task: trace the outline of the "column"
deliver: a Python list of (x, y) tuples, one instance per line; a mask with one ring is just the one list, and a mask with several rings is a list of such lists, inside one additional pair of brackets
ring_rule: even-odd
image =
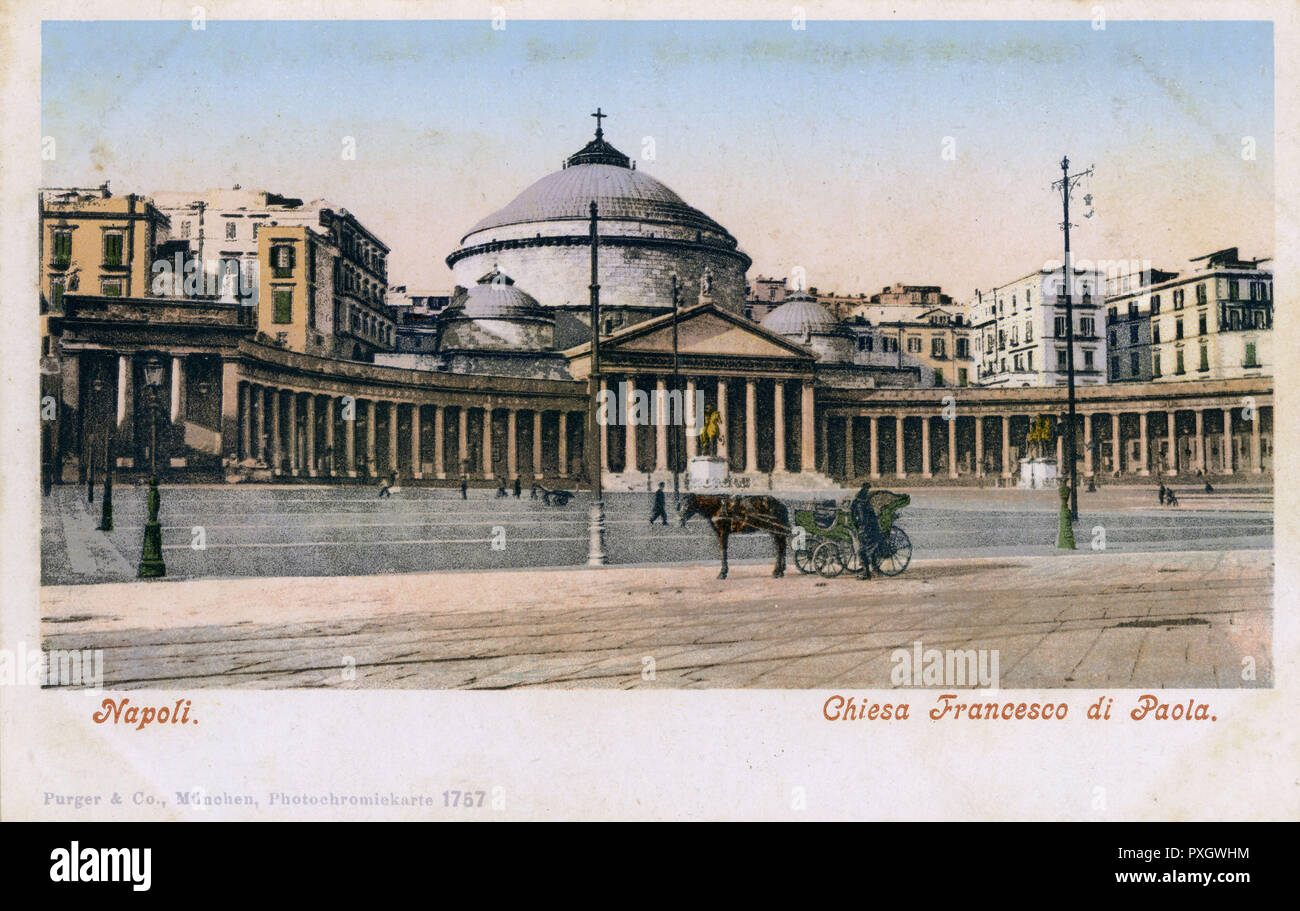
[(1139, 411), (1139, 468), (1137, 473), (1141, 476), (1149, 476), (1148, 431), (1148, 413), (1144, 411)]
[(825, 474), (829, 474), (830, 468), (830, 455), (829, 414), (823, 411), (820, 421), (820, 435), (823, 443), (822, 450), (821, 471)]
[(695, 408), (695, 382), (693, 378), (687, 378), (685, 385), (685, 392), (686, 398), (682, 405), (687, 417), (687, 424), (684, 432), (686, 456), (688, 461), (697, 455), (698, 433), (700, 428), (698, 422), (702, 419), (702, 415), (697, 414)]
[(663, 377), (658, 377), (656, 381), (655, 394), (655, 437), (656, 447), (655, 470), (660, 472), (668, 470), (668, 439), (666, 422), (669, 416), (668, 411), (666, 393), (666, 384)]
[(952, 418), (947, 421), (948, 425), (949, 473), (950, 480), (958, 478), (957, 457), (957, 445), (956, 432), (957, 418), (955, 414)]
[(355, 409), (356, 403), (354, 398), (350, 419), (346, 411), (343, 416), (344, 436), (344, 465), (346, 476), (354, 479), (358, 474), (356, 466), (356, 442), (355, 435), (356, 413)]
[(800, 464), (801, 472), (815, 472), (815, 411), (814, 390), (811, 382), (806, 382), (801, 385), (801, 418), (800, 437), (801, 455)]
[(982, 415), (977, 415), (975, 419), (975, 456), (974, 461), (976, 478), (984, 478), (984, 452), (983, 429), (983, 419)]
[(296, 475), (301, 471), (301, 462), (298, 445), (297, 410), (297, 401), (298, 395), (296, 391), (290, 390), (288, 394), (288, 418), (287, 422), (288, 438), (287, 446), (289, 454), (290, 473)]
[(745, 470), (748, 474), (757, 472), (757, 425), (756, 380), (750, 379), (746, 381), (745, 424), (746, 431)]
[(906, 414), (901, 414), (895, 417), (896, 432), (895, 459), (895, 476), (899, 479), (906, 478), (904, 442)]
[(774, 428), (774, 473), (786, 473), (786, 446), (784, 388), (785, 382), (782, 378), (774, 382), (773, 392)]
[[(186, 389), (184, 365), (184, 356), (173, 356), (171, 374), (170, 414), (169, 419), (172, 425), (179, 425), (178, 437), (181, 444), (179, 451), (184, 454), (184, 423), (187, 412), (186, 403)], [(234, 445), (228, 448), (229, 454), (241, 460), (245, 457), (247, 435), (244, 431), (244, 421), (236, 424)], [(237, 387), (238, 400), (236, 408), (243, 409), (247, 401), (243, 385)], [(186, 457), (182, 456), (169, 458), (169, 464), (180, 467), (187, 464)], [(240, 415), (246, 413), (239, 410)]]
[(423, 478), (422, 457), (422, 448), (421, 405), (417, 402), (411, 405), (411, 472), (413, 478), (418, 479)]
[(1204, 474), (1206, 471), (1203, 411), (1199, 408), (1194, 411), (1195, 428), (1194, 449), (1194, 458), (1197, 470)]
[(366, 452), (365, 456), (367, 476), (373, 479), (377, 474), (378, 470), (376, 450), (377, 420), (378, 409), (376, 401), (372, 399), (367, 399), (367, 419)]
[(558, 476), (563, 477), (568, 477), (567, 424), (567, 412), (562, 410), (558, 413)]
[(436, 479), (445, 479), (446, 475), (444, 443), (444, 435), (445, 405), (433, 405), (434, 421), (434, 470)]
[(1010, 462), (1011, 453), (1010, 438), (1010, 415), (1001, 415), (1002, 427), (1002, 466), (1001, 477), (1005, 480), (1010, 480), (1012, 476)]
[(1262, 474), (1262, 458), (1260, 425), (1261, 421), (1261, 408), (1256, 405), (1251, 418), (1251, 472), (1255, 474)]
[[(221, 449), (223, 458), (234, 460), (237, 456), (240, 425), (239, 412), (239, 376), (237, 362), (230, 360), (221, 360), (222, 386), (221, 391), (221, 432), (222, 438)], [(161, 437), (162, 427), (159, 431)]]
[(930, 416), (927, 414), (921, 416), (922, 440), (922, 478), (932, 478), (931, 463), (930, 426)]
[(512, 479), (518, 476), (517, 442), (517, 409), (507, 409), (507, 477)]
[(266, 463), (268, 457), (266, 439), (266, 423), (265, 419), (266, 405), (266, 390), (260, 386), (253, 386), (250, 394), (256, 401), (255, 441), (253, 447), (256, 458)]
[(324, 423), (324, 473), (330, 477), (337, 476), (335, 434), (334, 423), (335, 419), (334, 396), (327, 396), (325, 400)]
[[(602, 474), (609, 471), (609, 448), (608, 425), (602, 425), (597, 421), (597, 431), (599, 436), (600, 456), (600, 469)], [(605, 401), (607, 390), (607, 380), (602, 376), (600, 380), (599, 401)]]
[(399, 470), (399, 437), (398, 422), (400, 405), (396, 402), (388, 402), (386, 408), (389, 420), (388, 434), (389, 438), (388, 449), (388, 472), (395, 472)]
[(1222, 447), (1223, 451), (1223, 473), (1227, 475), (1233, 474), (1233, 460), (1232, 417), (1232, 409), (1223, 409), (1224, 426)]
[(306, 438), (306, 462), (307, 474), (312, 477), (316, 477), (318, 473), (316, 465), (316, 436), (315, 403), (316, 396), (308, 393), (305, 404), (306, 412), (305, 418)]
[(1166, 417), (1167, 427), (1167, 439), (1168, 461), (1165, 473), (1171, 476), (1177, 475), (1178, 465), (1178, 459), (1176, 445), (1176, 411), (1169, 410)]
[(1094, 474), (1093, 451), (1093, 440), (1092, 415), (1086, 413), (1082, 416), (1083, 421), (1084, 455), (1084, 469), (1085, 477), (1092, 478)]
[[(238, 458), (242, 461), (251, 458), (252, 450), (252, 388), (250, 383), (242, 383), (239, 388), (240, 392), (240, 413), (241, 419)], [(181, 440), (184, 439), (182, 430)]]
[(717, 455), (725, 459), (729, 459), (729, 438), (727, 404), (727, 381), (720, 378), (717, 383), (717, 409), (720, 414), (721, 433), (717, 447)]
[(539, 409), (533, 409), (532, 463), (534, 479), (539, 480), (543, 478), (542, 460), (543, 412)]
[(271, 439), (272, 469), (275, 474), (281, 473), (283, 469), (283, 460), (281, 440), (281, 391), (273, 387), (269, 392), (271, 404)]
[(846, 478), (852, 480), (856, 475), (855, 452), (855, 445), (853, 433), (853, 417), (850, 413), (844, 417), (845, 426), (844, 449), (844, 470)]
[(490, 480), (493, 476), (492, 457), (492, 440), (493, 430), (492, 423), (493, 409), (489, 406), (483, 409), (482, 436), (482, 472), (484, 477)]
[(468, 458), (468, 408), (462, 404), (458, 409), (458, 458), (457, 473), (467, 477), (469, 473)]
[(633, 473), (638, 471), (637, 456), (637, 440), (636, 425), (632, 419), (632, 411), (633, 397), (636, 390), (636, 376), (627, 376), (626, 387), (627, 396), (625, 404), (624, 424), (625, 444), (625, 456), (624, 473)]
[(869, 471), (871, 479), (876, 479), (880, 478), (879, 463), (879, 417), (874, 415), (870, 417), (870, 460)]
[(1118, 476), (1122, 470), (1121, 424), (1119, 413), (1111, 413), (1112, 433), (1111, 440), (1112, 452), (1113, 472)]
[(129, 454), (117, 458), (118, 467), (134, 467), (134, 456), (135, 450), (133, 433), (134, 415), (134, 382), (133, 359), (131, 355), (119, 355), (118, 362), (117, 405), (117, 436), (116, 451)]

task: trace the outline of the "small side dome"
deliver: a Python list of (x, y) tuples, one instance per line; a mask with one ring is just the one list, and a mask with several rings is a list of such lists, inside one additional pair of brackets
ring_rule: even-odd
[[(467, 290), (459, 300), (453, 301), (447, 316), (474, 319), (553, 319), (552, 314), (530, 295), (515, 286), (514, 280), (502, 272), (494, 265), (493, 269), (478, 279), (475, 286)], [(453, 308), (457, 313), (449, 312)]]
[(513, 280), (494, 265), (493, 269), (479, 279), (474, 287), (461, 291), (443, 313), (441, 344), (443, 349), (460, 349), (534, 351), (547, 350), (553, 347), (554, 331), (554, 314), (530, 295), (516, 287)]
[(840, 334), (842, 326), (831, 313), (806, 291), (798, 291), (786, 298), (785, 302), (765, 316), (760, 324), (765, 329), (790, 338), (801, 339), (813, 335), (825, 335)]

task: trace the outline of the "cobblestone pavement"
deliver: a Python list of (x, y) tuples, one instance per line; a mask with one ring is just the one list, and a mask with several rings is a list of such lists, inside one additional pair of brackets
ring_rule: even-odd
[(201, 580), (45, 587), (42, 591), (42, 632), (46, 648), (102, 648), (108, 688), (226, 687), (451, 688), (799, 688), (890, 687), (891, 653), (919, 641), (928, 649), (998, 649), (1002, 688), (1271, 687), (1272, 555), (1268, 550), (1127, 554), (1080, 552), (1009, 558), (917, 559), (902, 576), (868, 582), (792, 574), (775, 581), (765, 565), (734, 565), (730, 580), (716, 580), (714, 565), (435, 573), (353, 577)]

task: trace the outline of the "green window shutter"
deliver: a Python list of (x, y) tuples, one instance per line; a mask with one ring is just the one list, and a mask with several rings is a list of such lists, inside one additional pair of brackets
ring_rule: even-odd
[(111, 266), (120, 266), (122, 263), (122, 235), (118, 234), (105, 234), (105, 264)]
[(63, 299), (65, 287), (63, 281), (58, 281), (51, 284), (51, 303), (52, 309), (56, 312), (61, 312), (63, 308)]
[(59, 232), (54, 235), (54, 261), (56, 265), (62, 266), (66, 266), (70, 264), (71, 254), (71, 232)]
[(273, 322), (278, 323), (290, 323), (292, 319), (292, 291), (288, 289), (275, 289), (273, 294), (274, 304)]

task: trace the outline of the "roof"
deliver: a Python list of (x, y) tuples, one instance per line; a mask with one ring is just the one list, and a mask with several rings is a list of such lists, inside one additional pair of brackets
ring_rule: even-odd
[(532, 297), (515, 286), (513, 280), (495, 267), (481, 278), (475, 286), (468, 289), (448, 306), (444, 312), (446, 319), (553, 319), (552, 314)]
[(595, 200), (601, 220), (624, 220), (665, 223), (730, 236), (720, 224), (690, 205), (660, 181), (633, 168), (629, 158), (599, 136), (568, 159), (564, 168), (535, 182), (504, 207), (479, 221), (461, 240), (484, 230), (512, 225), (559, 220), (584, 220), (590, 218), (589, 205)]
[(798, 338), (810, 335), (837, 335), (845, 333), (845, 327), (827, 309), (806, 292), (797, 292), (786, 298), (784, 302), (764, 317), (760, 324), (766, 330), (791, 338)]

